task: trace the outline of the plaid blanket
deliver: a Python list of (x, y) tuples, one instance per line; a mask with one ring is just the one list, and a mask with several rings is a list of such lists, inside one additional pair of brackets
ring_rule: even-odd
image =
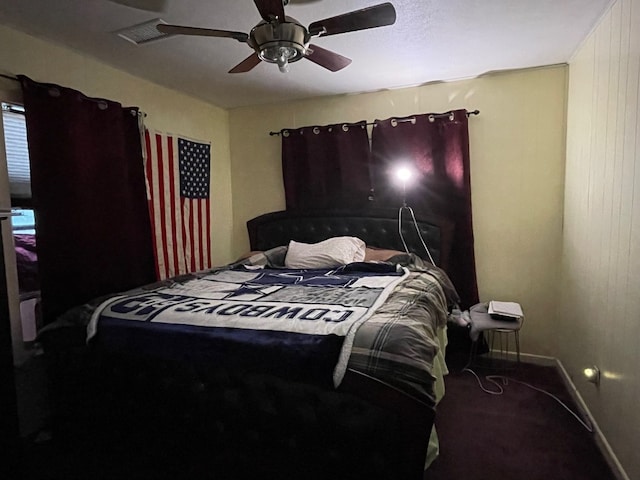
[[(409, 273), (392, 291), (385, 302), (374, 311), (356, 330), (345, 368), (366, 374), (414, 397), (430, 407), (434, 407), (436, 402), (434, 390), (434, 362), (441, 346), (438, 341), (438, 330), (445, 327), (449, 308), (459, 301), (455, 289), (443, 271), (424, 262), (412, 253), (391, 258), (388, 263), (400, 265), (408, 269)], [(266, 365), (271, 369), (284, 372), (293, 368), (311, 371), (329, 366), (333, 369), (335, 365), (322, 360), (312, 359), (316, 343), (310, 342), (298, 349), (309, 353), (309, 361), (294, 365), (287, 359), (275, 355), (278, 345), (290, 341), (284, 337), (275, 342), (262, 342), (261, 349), (245, 349), (243, 343), (206, 345), (200, 349), (205, 355), (205, 360), (225, 364), (226, 360), (221, 357), (215, 357), (215, 352), (232, 353), (241, 361), (246, 359)], [(100, 305), (114, 296), (101, 297), (69, 311), (47, 328), (74, 325), (89, 325), (90, 320)], [(278, 247), (221, 268), (228, 269), (240, 266), (251, 267), (265, 267), (277, 270), (283, 268), (287, 247)], [(164, 288), (175, 288), (189, 281), (211, 275), (211, 270), (169, 279), (126, 292), (127, 295), (149, 293)], [(113, 348), (130, 349), (138, 332), (135, 328), (124, 335), (113, 331), (113, 335), (101, 335), (100, 340), (110, 342)], [(175, 346), (175, 338), (167, 335), (154, 342), (141, 341), (137, 343), (142, 354), (154, 344), (154, 353), (163, 354)]]
[[(387, 262), (403, 266), (410, 271), (409, 276), (398, 285), (385, 302), (356, 332), (347, 368), (372, 376), (411, 395), (432, 407), (436, 404), (433, 384), (436, 379), (434, 373), (434, 360), (440, 348), (437, 331), (446, 326), (448, 309), (459, 302), (459, 297), (452, 283), (444, 271), (425, 262), (413, 253), (390, 258)], [(239, 262), (246, 265), (258, 265), (284, 269), (284, 259), (286, 255), (286, 247), (278, 247)]]

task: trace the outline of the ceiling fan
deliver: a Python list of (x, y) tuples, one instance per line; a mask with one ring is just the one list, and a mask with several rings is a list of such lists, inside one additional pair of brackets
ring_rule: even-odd
[(395, 24), (396, 13), (392, 4), (388, 2), (317, 21), (312, 23), (306, 28), (293, 18), (285, 15), (284, 8), (288, 0), (253, 0), (263, 20), (248, 33), (186, 26), (162, 24), (156, 25), (159, 31), (166, 34), (175, 34), (231, 38), (248, 45), (254, 50), (252, 54), (229, 71), (229, 73), (239, 73), (248, 72), (262, 61), (277, 64), (281, 72), (288, 72), (289, 64), (305, 58), (333, 72), (339, 71), (351, 63), (351, 59), (310, 43), (311, 38), (315, 36), (321, 37)]

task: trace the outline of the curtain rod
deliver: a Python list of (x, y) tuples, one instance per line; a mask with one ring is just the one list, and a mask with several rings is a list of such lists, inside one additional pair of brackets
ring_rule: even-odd
[[(6, 74), (0, 73), (0, 77), (18, 82), (20, 82), (20, 79), (15, 76), (8, 75)], [(105, 103), (103, 99), (95, 98), (88, 97), (83, 95), (86, 100), (91, 101), (97, 103)], [(140, 110), (138, 110), (138, 115), (140, 116), (147, 117), (147, 113)], [(21, 111), (19, 112), (14, 112), (16, 113), (20, 113), (24, 114), (25, 113)]]
[[(437, 114), (429, 114), (433, 117), (438, 118), (446, 117), (452, 114), (451, 110), (450, 112), (441, 113)], [(414, 118), (403, 118), (401, 119), (396, 119), (396, 122), (401, 123), (413, 121), (416, 119)], [(290, 130), (288, 129), (284, 129), (275, 132), (270, 130), (269, 135), (272, 136), (277, 136), (281, 135), (284, 130)], [(466, 112), (467, 117), (474, 115), (479, 115), (480, 111), (476, 109), (476, 110)], [(371, 125), (375, 125), (375, 122), (368, 122), (364, 125), (370, 126)]]
[(10, 80), (17, 81), (15, 82), (19, 82), (19, 80), (17, 77), (5, 74), (0, 73), (0, 77)]

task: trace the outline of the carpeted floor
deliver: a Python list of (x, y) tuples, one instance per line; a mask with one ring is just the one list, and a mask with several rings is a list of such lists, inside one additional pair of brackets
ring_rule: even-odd
[[(429, 480), (601, 480), (615, 480), (615, 476), (595, 443), (594, 435), (586, 430), (575, 417), (552, 398), (545, 394), (513, 381), (504, 386), (499, 382), (504, 391), (503, 395), (493, 395), (483, 392), (475, 377), (458, 366), (451, 368), (451, 373), (446, 379), (446, 395), (437, 409), (436, 424), (440, 439), (440, 456), (432, 465), (425, 478)], [(485, 376), (496, 374), (527, 383), (555, 395), (575, 412), (579, 412), (572, 400), (556, 368), (522, 363), (517, 368), (502, 371), (474, 368), (486, 389), (496, 391), (497, 387), (486, 380)]]
[[(594, 438), (569, 412), (549, 396), (513, 381), (505, 385), (503, 395), (491, 395), (482, 391), (472, 373), (460, 371), (464, 362), (450, 361), (451, 374), (446, 378), (446, 394), (437, 411), (436, 423), (440, 439), (440, 454), (425, 476), (427, 480), (616, 480), (596, 444)], [(78, 452), (45, 442), (31, 446), (27, 451), (17, 478), (36, 480), (52, 480), (117, 478), (110, 474), (111, 466), (108, 458), (92, 462), (78, 456)], [(578, 412), (555, 367), (545, 367), (523, 363), (517, 369), (504, 372), (510, 378), (525, 382), (556, 395), (574, 411)], [(151, 480), (159, 466), (131, 466), (130, 478), (142, 478)], [(486, 388), (494, 390), (496, 386), (488, 383), (483, 376), (491, 372), (477, 369)], [(148, 472), (142, 477), (135, 474), (136, 470)], [(190, 480), (199, 480), (193, 475)]]

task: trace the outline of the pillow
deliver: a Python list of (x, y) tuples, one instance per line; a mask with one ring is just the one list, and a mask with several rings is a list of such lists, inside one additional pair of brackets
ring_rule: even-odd
[(245, 253), (236, 259), (234, 263), (236, 263), (249, 258), (255, 255), (263, 253), (262, 251), (250, 251)]
[(365, 242), (356, 237), (334, 237), (318, 243), (312, 244), (290, 241), (285, 259), (285, 267), (290, 268), (329, 268), (343, 265), (354, 262), (360, 262), (364, 260), (366, 247)]
[(366, 247), (365, 257), (364, 262), (383, 262), (397, 255), (403, 255), (407, 252), (402, 251), (374, 248), (376, 247)]

